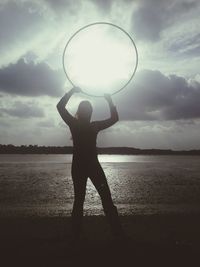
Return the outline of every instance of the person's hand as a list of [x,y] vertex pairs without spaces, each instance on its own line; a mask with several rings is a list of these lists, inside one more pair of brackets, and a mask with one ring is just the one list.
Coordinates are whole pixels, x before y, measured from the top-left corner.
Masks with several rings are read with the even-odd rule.
[[110,103],[112,103],[112,99],[110,94],[104,94],[104,98]]
[[72,95],[74,93],[78,93],[82,92],[81,88],[77,87],[73,87],[71,90]]

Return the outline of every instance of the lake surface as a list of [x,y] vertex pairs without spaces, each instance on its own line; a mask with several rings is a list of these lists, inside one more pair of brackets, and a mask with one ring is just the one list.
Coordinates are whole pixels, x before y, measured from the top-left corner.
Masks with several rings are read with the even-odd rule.
[[[114,202],[118,208],[120,215],[135,214],[156,214],[179,213],[200,213],[200,156],[158,156],[138,155],[134,156],[118,155],[100,155],[99,159],[105,172],[110,187]],[[70,215],[73,202],[73,186],[71,178],[71,155],[0,155],[0,216],[63,216]],[[101,203],[99,196],[90,180],[88,178],[86,199],[84,209],[85,214],[90,215],[98,215],[103,214]]]

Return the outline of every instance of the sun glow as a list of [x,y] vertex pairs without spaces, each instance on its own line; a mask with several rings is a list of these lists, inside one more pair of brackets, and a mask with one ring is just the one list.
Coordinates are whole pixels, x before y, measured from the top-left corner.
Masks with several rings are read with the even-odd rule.
[[131,40],[124,32],[119,29],[109,25],[99,24],[84,29],[79,32],[72,38],[67,47],[64,54],[64,63],[65,69],[69,78],[74,85],[81,87],[84,92],[93,95],[102,95],[105,93],[113,93],[121,89],[130,78],[135,68],[137,61],[137,52]]

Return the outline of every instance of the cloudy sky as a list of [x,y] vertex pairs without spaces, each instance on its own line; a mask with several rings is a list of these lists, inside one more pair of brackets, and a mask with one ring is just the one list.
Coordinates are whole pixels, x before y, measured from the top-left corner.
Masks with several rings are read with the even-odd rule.
[[[107,130],[100,132],[98,140],[98,146],[131,146],[141,148],[200,149],[200,69],[200,1],[196,0],[123,0],[98,0],[55,0],[20,0],[16,1],[0,0],[0,6],[0,143],[20,145],[25,144],[54,145],[72,145],[68,128],[62,121],[56,109],[56,104],[65,92],[71,88],[65,77],[62,67],[62,53],[68,38],[78,29],[84,25],[98,21],[105,21],[114,23],[122,27],[131,34],[137,45],[139,56],[139,66],[135,77],[126,89],[112,98],[118,108],[120,120],[116,125]],[[93,119],[99,119],[106,118],[109,114],[104,99],[92,100],[95,110]],[[69,103],[70,111],[74,112],[82,96],[78,95],[72,98]]]

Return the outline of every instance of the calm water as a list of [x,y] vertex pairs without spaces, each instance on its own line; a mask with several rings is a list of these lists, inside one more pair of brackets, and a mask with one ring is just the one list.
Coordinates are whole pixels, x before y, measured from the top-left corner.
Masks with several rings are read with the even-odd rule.
[[[135,156],[101,155],[99,157],[107,177],[111,190],[114,201],[118,208],[120,214],[141,214],[164,213],[200,213],[200,156]],[[61,216],[70,215],[73,201],[73,186],[71,178],[71,155],[0,155],[0,216],[24,215],[55,216]],[[85,214],[92,215],[104,214],[103,213],[100,199],[90,180],[88,180],[85,204]]]

